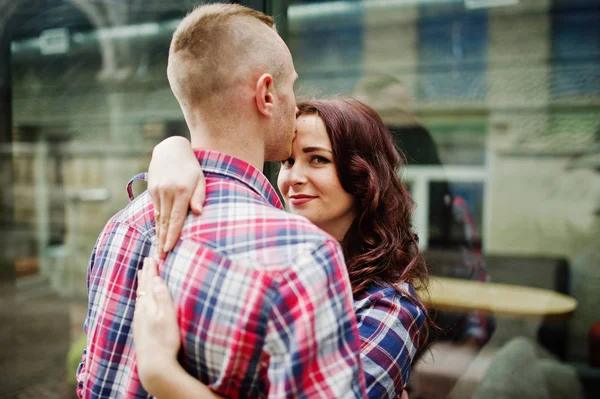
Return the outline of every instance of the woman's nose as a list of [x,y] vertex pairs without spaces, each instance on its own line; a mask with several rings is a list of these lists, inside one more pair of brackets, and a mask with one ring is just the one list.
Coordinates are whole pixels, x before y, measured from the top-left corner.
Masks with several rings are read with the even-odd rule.
[[306,178],[304,172],[303,167],[297,163],[290,168],[288,175],[288,182],[289,186],[302,184],[306,182]]

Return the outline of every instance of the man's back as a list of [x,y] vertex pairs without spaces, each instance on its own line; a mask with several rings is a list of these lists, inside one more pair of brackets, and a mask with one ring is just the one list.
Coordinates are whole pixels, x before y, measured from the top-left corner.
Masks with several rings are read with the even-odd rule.
[[[230,397],[257,397],[261,396],[286,397],[317,396],[326,397],[359,396],[364,383],[358,355],[359,343],[355,325],[348,279],[339,247],[333,239],[306,220],[284,212],[274,191],[261,173],[243,161],[217,153],[198,153],[207,176],[207,199],[201,216],[188,216],[180,240],[175,249],[159,267],[176,303],[183,347],[181,362],[186,370],[222,395]],[[81,397],[147,397],[137,376],[130,328],[135,304],[136,273],[154,241],[153,207],[146,192],[112,219],[100,237],[91,260],[89,275],[88,353],[80,372]]]

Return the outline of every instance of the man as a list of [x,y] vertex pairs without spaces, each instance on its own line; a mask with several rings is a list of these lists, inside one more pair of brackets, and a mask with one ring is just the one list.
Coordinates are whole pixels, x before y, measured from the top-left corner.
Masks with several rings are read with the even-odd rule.
[[[195,152],[207,178],[207,198],[201,215],[188,215],[179,243],[160,265],[160,270],[178,307],[183,353],[181,358],[183,367],[215,392],[226,397],[363,397],[366,390],[359,357],[359,339],[355,324],[350,285],[338,242],[304,219],[284,212],[275,191],[259,170],[264,161],[284,160],[290,155],[295,126],[295,103],[293,84],[297,77],[289,50],[277,34],[271,17],[238,5],[214,4],[198,7],[181,22],[171,41],[167,74],[173,92],[180,105],[189,128],[193,148],[209,149]],[[99,237],[91,257],[88,274],[89,303],[85,329],[89,340],[78,370],[78,396],[83,398],[148,397],[137,376],[131,329],[137,284],[137,273],[155,241],[155,217],[159,218],[146,192],[110,220]]]

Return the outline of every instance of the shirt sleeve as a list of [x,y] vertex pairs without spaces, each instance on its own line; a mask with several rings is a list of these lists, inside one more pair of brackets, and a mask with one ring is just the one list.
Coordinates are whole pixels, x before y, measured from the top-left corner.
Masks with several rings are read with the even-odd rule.
[[357,302],[356,316],[361,343],[361,356],[363,364],[368,398],[395,398],[400,396],[410,376],[411,365],[418,348],[419,336],[426,319],[425,315],[421,309],[394,288],[389,287],[378,290]]
[[76,393],[78,398],[83,399],[83,395],[85,382],[84,378],[86,374],[86,369],[85,365],[86,359],[87,348],[84,348],[81,360],[78,366],[76,375],[77,381]]
[[[139,266],[145,256],[149,255],[150,243],[148,238],[130,226],[120,223],[113,217],[107,223],[98,238],[89,260],[87,272],[87,283],[88,307],[83,329],[88,338],[87,344],[82,353],[82,357],[76,373],[77,384],[76,393],[79,398],[88,397],[96,378],[95,374],[98,362],[108,363],[106,356],[98,355],[102,350],[106,355],[106,348],[101,348],[97,345],[88,347],[91,338],[102,337],[104,345],[119,346],[119,356],[131,349],[125,346],[124,342],[128,339],[127,330],[123,328],[119,330],[119,334],[114,334],[106,327],[96,331],[96,327],[110,325],[118,320],[119,326],[126,323],[120,319],[132,318],[133,307],[127,309],[128,314],[119,316],[105,312],[99,321],[100,300],[115,303],[131,297],[132,293],[128,287],[136,287],[132,282],[124,279],[135,278],[135,269],[131,269],[127,276],[117,284],[112,285],[113,289],[109,291],[101,282],[105,277],[101,276],[106,270],[104,264],[110,259],[117,259],[120,264],[129,268],[133,261]],[[109,375],[107,379],[113,377]]]
[[[86,365],[87,351],[87,344],[82,353],[82,356],[76,372],[76,381],[77,379],[76,393],[78,398],[84,398],[84,390],[85,382],[87,375]],[[88,295],[89,295],[90,281],[90,273],[93,265],[95,261],[97,249],[100,241],[104,233],[104,229],[97,240],[91,255],[88,263],[87,274],[87,279],[86,277]],[[88,335],[87,334],[87,330],[89,313],[89,306],[88,309],[88,313],[84,322],[83,328],[84,334]]]
[[274,293],[273,306],[269,321],[265,349],[269,357],[269,398],[301,398],[305,397],[332,398],[364,398],[366,394],[359,352],[360,344],[355,321],[350,283],[339,244],[331,240],[302,257],[290,269],[283,272]]

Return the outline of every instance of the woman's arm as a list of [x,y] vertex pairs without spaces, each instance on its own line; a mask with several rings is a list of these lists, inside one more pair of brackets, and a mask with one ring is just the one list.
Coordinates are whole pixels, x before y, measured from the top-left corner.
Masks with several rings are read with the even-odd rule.
[[143,387],[152,395],[159,399],[182,398],[221,398],[206,386],[187,373],[177,361],[177,353],[180,347],[180,337],[175,307],[164,282],[157,274],[157,264],[153,259],[145,258],[143,269],[138,272],[138,283],[136,304],[133,323],[133,331],[137,362],[138,374]]
[[163,371],[160,375],[156,376],[154,381],[152,382],[151,389],[146,389],[149,393],[158,399],[187,399],[216,398],[223,398],[213,392],[205,385],[190,375],[178,364],[174,364],[172,368],[162,367]]
[[172,250],[176,243],[183,227],[189,208],[196,214],[200,214],[205,198],[205,181],[201,168],[188,140],[184,137],[176,136],[165,139],[154,148],[148,174],[148,189],[154,205],[156,226],[158,257],[163,259],[168,251]]

